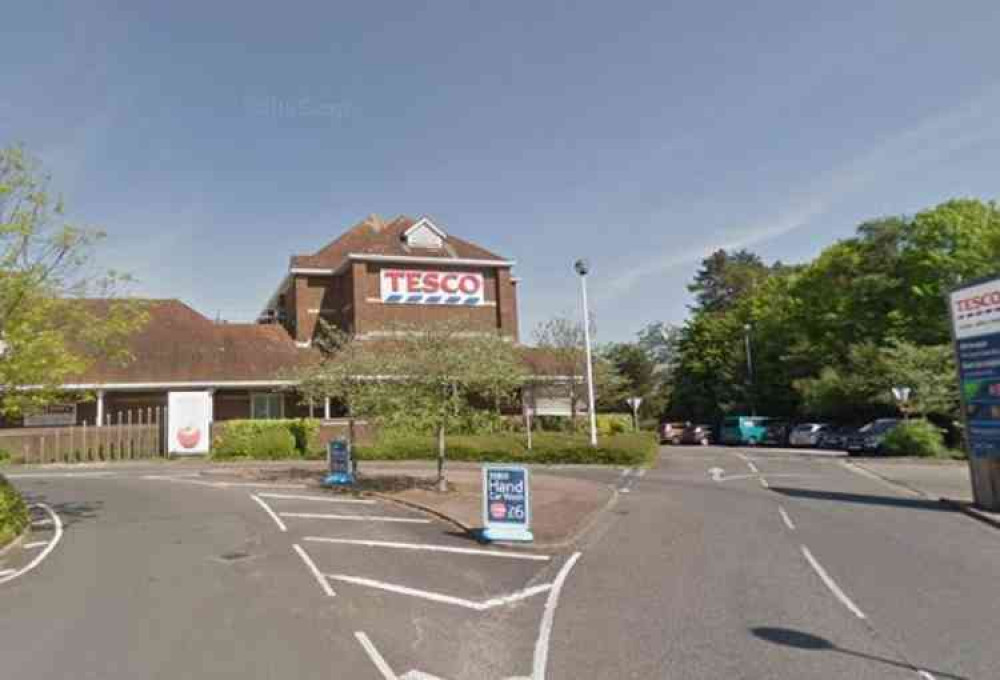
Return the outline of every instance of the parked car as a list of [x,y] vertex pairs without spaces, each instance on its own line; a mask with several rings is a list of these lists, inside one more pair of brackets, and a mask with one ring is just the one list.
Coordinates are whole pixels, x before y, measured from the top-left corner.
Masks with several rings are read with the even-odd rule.
[[817,447],[822,449],[831,450],[842,450],[846,449],[846,441],[848,437],[856,431],[854,428],[842,426],[840,427],[828,427],[821,431],[818,438]]
[[873,421],[847,437],[845,447],[849,455],[864,453],[873,453],[877,454],[882,452],[882,446],[886,435],[902,422],[898,419],[886,418]]
[[660,427],[660,440],[661,444],[669,444],[676,445],[681,443],[681,438],[684,430],[687,424],[679,422],[665,422]]
[[793,447],[818,447],[824,433],[828,428],[827,424],[817,423],[801,423],[793,427],[789,435],[789,445]]
[[790,425],[782,421],[770,421],[767,425],[763,441],[762,443],[767,446],[783,447],[787,445],[790,431]]
[[706,425],[690,425],[683,430],[680,443],[687,445],[697,445],[706,446],[710,444],[712,440],[711,427]]
[[764,442],[767,431],[767,425],[772,419],[766,417],[748,416],[730,416],[725,418],[722,425],[721,438],[722,443],[728,445],[742,445],[755,446]]

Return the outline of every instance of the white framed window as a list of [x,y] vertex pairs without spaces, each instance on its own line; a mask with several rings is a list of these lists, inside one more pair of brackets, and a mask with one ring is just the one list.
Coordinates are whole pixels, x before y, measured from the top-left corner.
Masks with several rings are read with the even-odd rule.
[[284,417],[284,403],[283,394],[279,393],[251,393],[251,419],[279,419]]

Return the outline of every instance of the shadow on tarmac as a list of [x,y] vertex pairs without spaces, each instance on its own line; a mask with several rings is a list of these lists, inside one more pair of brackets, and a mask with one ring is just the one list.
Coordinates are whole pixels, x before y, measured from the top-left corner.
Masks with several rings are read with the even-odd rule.
[[898,507],[914,509],[956,512],[953,508],[934,500],[926,499],[879,496],[798,488],[782,487],[772,485],[770,490],[789,497],[874,505]]
[[778,627],[756,627],[749,630],[757,638],[771,643],[802,650],[811,651],[831,651],[862,659],[868,660],[918,673],[923,670],[932,673],[935,677],[953,680],[969,680],[963,676],[953,675],[942,671],[916,667],[910,664],[838,647],[824,638],[798,630]]
[[50,507],[59,515],[64,527],[69,527],[79,523],[97,518],[104,505],[102,501],[90,502],[68,502],[54,503],[48,500],[44,493],[23,493],[25,500],[28,504],[43,503]]

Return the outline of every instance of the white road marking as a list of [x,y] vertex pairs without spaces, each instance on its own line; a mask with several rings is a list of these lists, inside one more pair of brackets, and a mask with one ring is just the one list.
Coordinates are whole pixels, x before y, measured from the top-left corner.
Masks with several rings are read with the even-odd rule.
[[423,599],[440,603],[459,606],[476,611],[484,611],[526,599],[551,589],[552,584],[545,584],[525,589],[508,595],[479,602],[453,596],[365,578],[339,574],[326,574],[327,578],[358,585]]
[[561,569],[553,583],[552,588],[546,602],[539,633],[534,652],[532,680],[544,680],[546,671],[551,635],[555,613],[561,591],[570,572],[582,554],[576,551],[567,561]]
[[723,477],[725,472],[722,468],[718,467],[714,467],[707,470],[713,480],[717,482],[723,481]]
[[0,575],[0,584],[10,581],[23,575],[29,572],[38,566],[55,548],[61,540],[63,533],[63,527],[62,522],[57,513],[45,504],[39,503],[32,506],[41,508],[50,515],[52,524],[54,525],[54,535],[52,539],[44,549],[27,565],[21,569],[12,573],[5,575]]
[[398,680],[398,677],[378,651],[365,633],[358,631],[355,636],[385,680]]
[[418,544],[382,541],[316,537],[307,537],[303,540],[311,542],[329,543],[375,547],[430,551],[469,555],[478,555],[502,558],[541,561],[550,561],[550,556],[524,553],[518,553],[501,551],[447,546],[428,544]]
[[[760,475],[749,474],[743,475],[722,476],[721,472],[721,468],[714,468],[708,471],[712,474],[714,470],[719,470],[718,477],[713,473],[713,480],[722,482],[729,481],[752,479],[758,479]],[[768,473],[766,477],[773,478],[777,477],[786,478],[804,478],[816,476],[811,474],[787,473]]]
[[283,532],[287,532],[287,527],[284,523],[268,504],[262,500],[258,495],[251,494],[251,498],[264,509],[267,513],[274,521],[282,533]]
[[751,460],[747,460],[747,463],[750,469],[753,473],[758,474],[759,470],[755,463]]
[[27,550],[31,549],[35,549],[39,548],[44,547],[50,542],[46,541],[37,541],[35,542],[28,543],[22,546],[22,548]]
[[76,472],[74,473],[19,473],[5,475],[9,479],[35,479],[58,478],[93,479],[94,478],[105,478],[116,474],[112,472]]
[[783,507],[779,505],[779,512],[784,522],[788,529],[792,530],[796,529],[795,525],[786,511]]
[[619,489],[620,492],[621,493],[625,494],[630,493],[631,490],[628,488],[623,488]]
[[928,671],[920,670],[919,669],[918,674],[924,680],[936,680],[936,677]]
[[402,675],[399,680],[443,680],[439,677],[416,670],[412,670]]
[[921,498],[925,498],[922,494],[914,490],[893,483],[872,472],[860,465],[845,461],[840,461],[842,466],[851,471],[878,483],[882,486],[892,490],[899,494]]
[[14,574],[16,570],[12,569],[8,569],[4,570],[0,570],[0,578],[2,578],[11,574]]
[[214,482],[196,479],[192,479],[186,476],[176,476],[146,475],[141,478],[145,480],[165,481],[217,488],[260,488],[283,489],[304,489],[309,488],[303,484],[294,484],[259,482],[234,482],[218,481]]
[[357,504],[374,505],[377,501],[373,500],[359,499],[346,499],[330,497],[322,497],[288,494],[270,493],[260,493],[259,496],[263,498],[286,500],[292,500],[313,501],[352,504]]
[[866,619],[866,616],[854,602],[847,596],[819,563],[806,546],[802,544],[801,549],[804,556],[826,585],[833,593],[857,618]]
[[340,515],[316,513],[280,513],[280,517],[307,519],[323,519],[353,521],[391,522],[402,523],[411,523],[428,524],[432,521],[428,519],[405,518],[378,516],[352,515]]
[[335,597],[336,595],[329,583],[306,552],[298,544],[294,544],[293,547],[300,557],[305,563],[307,567],[316,579],[328,597]]
[[769,484],[768,482],[764,477],[760,477],[760,483],[763,488],[767,489],[769,488]]
[[53,525],[54,521],[50,518],[45,518],[47,519],[37,520],[31,523],[33,527],[42,527],[49,526]]

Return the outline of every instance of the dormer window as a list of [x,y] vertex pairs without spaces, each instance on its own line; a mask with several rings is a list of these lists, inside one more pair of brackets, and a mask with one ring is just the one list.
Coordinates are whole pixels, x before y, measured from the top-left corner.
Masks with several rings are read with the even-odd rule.
[[446,234],[429,219],[425,217],[419,220],[403,233],[403,239],[407,246],[411,248],[437,250],[443,248],[445,239],[447,238]]

